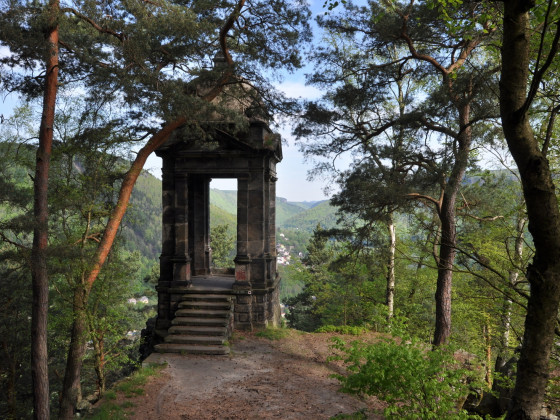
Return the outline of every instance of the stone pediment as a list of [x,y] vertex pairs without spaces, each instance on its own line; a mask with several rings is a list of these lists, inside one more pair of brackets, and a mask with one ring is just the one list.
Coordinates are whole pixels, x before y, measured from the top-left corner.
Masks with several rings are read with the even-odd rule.
[[255,154],[255,153],[274,156],[277,162],[282,161],[282,154],[281,137],[279,134],[272,132],[266,123],[261,121],[252,121],[247,130],[236,135],[232,135],[224,128],[209,127],[206,133],[198,136],[194,133],[190,133],[185,129],[178,129],[155,153],[160,156],[166,154],[178,154],[182,155],[195,154],[216,154],[237,152],[237,154],[245,154],[243,153]]

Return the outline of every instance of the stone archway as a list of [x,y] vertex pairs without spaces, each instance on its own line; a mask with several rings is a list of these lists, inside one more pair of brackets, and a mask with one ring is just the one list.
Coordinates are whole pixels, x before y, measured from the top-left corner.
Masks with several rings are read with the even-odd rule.
[[[258,119],[249,120],[249,129],[240,135],[234,136],[222,130],[214,130],[212,141],[198,141],[178,132],[155,152],[163,161],[163,222],[162,253],[160,259],[160,277],[157,288],[158,296],[158,311],[156,323],[156,334],[164,337],[171,326],[181,299],[196,288],[197,293],[204,292],[206,283],[208,292],[212,294],[211,279],[230,280],[230,287],[221,291],[230,295],[233,306],[233,326],[239,330],[278,324],[280,315],[276,261],[275,215],[276,181],[276,164],[282,159],[281,140],[279,135],[273,133],[266,122]],[[235,258],[235,274],[229,278],[223,274],[213,274],[211,267],[210,222],[209,215],[209,185],[212,178],[236,178],[238,183],[237,198],[237,254]]]

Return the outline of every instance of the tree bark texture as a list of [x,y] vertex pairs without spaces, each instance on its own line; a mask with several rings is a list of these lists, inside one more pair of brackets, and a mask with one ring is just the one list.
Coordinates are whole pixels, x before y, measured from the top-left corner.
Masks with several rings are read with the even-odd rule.
[[387,225],[389,236],[389,256],[388,256],[386,298],[386,302],[388,313],[388,319],[392,319],[394,312],[394,303],[395,281],[395,261],[396,239],[395,227],[392,214],[389,214],[389,220]]
[[59,416],[59,420],[71,420],[74,416],[74,409],[79,401],[81,389],[80,382],[82,363],[86,348],[86,336],[87,332],[86,319],[86,314],[87,296],[85,288],[78,284],[74,292],[73,303],[73,319],[70,345],[67,358],[60,405]]
[[457,196],[467,168],[471,142],[471,130],[469,125],[470,105],[465,103],[459,110],[459,117],[460,133],[456,139],[457,145],[455,160],[453,167],[444,191],[439,212],[439,216],[441,224],[441,231],[440,248],[438,262],[438,273],[435,298],[436,304],[436,316],[433,346],[448,344],[451,333],[451,305],[452,289],[453,267],[456,254],[456,208]]
[[541,151],[529,123],[526,100],[527,82],[529,75],[529,10],[534,6],[534,2],[523,0],[504,1],[503,45],[502,50],[502,71],[500,83],[500,103],[502,123],[509,149],[518,166],[522,183],[529,223],[529,230],[533,238],[535,250],[534,259],[527,269],[527,278],[530,284],[530,296],[528,300],[523,341],[517,372],[516,384],[506,419],[539,419],[549,373],[549,360],[556,325],[560,295],[560,222],[557,200],[548,161]]
[[33,415],[35,419],[48,419],[50,415],[48,365],[47,331],[48,293],[47,251],[48,241],[48,206],[47,197],[50,159],[53,137],[53,130],[58,78],[58,30],[57,17],[59,9],[58,0],[51,0],[48,6],[49,20],[49,27],[46,39],[46,68],[42,115],[39,133],[39,144],[36,155],[36,164],[34,182],[34,224],[33,241],[31,257],[32,290],[31,364],[33,388]]

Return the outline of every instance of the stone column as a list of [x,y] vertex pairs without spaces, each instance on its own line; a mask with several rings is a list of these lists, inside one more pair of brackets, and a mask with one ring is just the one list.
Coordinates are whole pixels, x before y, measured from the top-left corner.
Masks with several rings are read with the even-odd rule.
[[190,285],[191,281],[191,261],[189,255],[189,245],[188,241],[189,229],[188,176],[185,174],[175,174],[174,187],[175,185],[174,194],[175,216],[174,218],[175,246],[174,254],[172,259],[173,263],[173,287],[186,287]]
[[237,254],[234,260],[235,264],[235,281],[234,288],[249,289],[251,281],[251,256],[249,252],[249,206],[248,202],[249,198],[248,180],[245,178],[238,178],[237,201]]
[[173,173],[173,166],[169,159],[164,158],[163,162],[162,179],[162,252],[160,258],[160,275],[156,289],[158,293],[158,312],[156,326],[156,330],[167,330],[173,315],[170,306],[170,297],[169,288],[173,278],[173,264],[172,260],[175,252],[175,227],[174,223],[175,217],[174,203],[175,187],[175,181]]
[[264,171],[259,171],[251,174],[248,189],[248,212],[250,219],[248,230],[248,251],[252,258],[251,276],[253,285],[257,284],[264,288],[266,274],[264,257],[266,244],[265,237],[265,224],[266,216],[265,209],[266,205],[265,200],[265,176]]
[[269,254],[268,272],[267,281],[268,286],[272,286],[276,280],[277,266],[276,235],[276,182],[277,180],[275,172],[271,169],[267,177],[268,193],[268,197],[267,206],[269,210],[268,215],[268,225],[266,231]]
[[276,181],[275,164],[271,163],[271,170],[268,176],[268,182],[269,199],[268,203],[269,211],[269,224],[267,232],[267,236],[270,252],[268,259],[267,265],[269,276],[267,277],[268,301],[266,318],[268,322],[275,326],[280,325],[281,315],[281,311],[279,297],[279,283],[280,279],[277,275],[276,227]]

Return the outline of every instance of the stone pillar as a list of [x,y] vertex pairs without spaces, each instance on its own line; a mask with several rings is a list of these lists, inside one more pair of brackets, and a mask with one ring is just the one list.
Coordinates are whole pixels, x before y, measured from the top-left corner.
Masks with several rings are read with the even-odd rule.
[[264,287],[266,279],[265,260],[265,246],[267,246],[265,239],[265,218],[266,220],[265,209],[266,205],[265,200],[265,190],[264,171],[252,172],[248,186],[248,212],[250,219],[248,231],[248,249],[249,253],[252,257],[251,278],[251,282],[253,286]]
[[275,164],[271,162],[271,166],[270,171],[267,175],[267,180],[269,195],[268,208],[269,206],[269,224],[267,232],[269,246],[271,251],[268,257],[267,265],[269,276],[267,279],[267,288],[269,291],[267,311],[267,321],[276,326],[280,325],[281,311],[279,297],[279,278],[277,274],[276,228],[276,181]]
[[173,277],[173,264],[172,260],[175,252],[175,226],[174,222],[175,218],[174,200],[175,190],[175,181],[173,171],[173,166],[168,159],[164,159],[163,163],[162,178],[162,252],[160,258],[160,275],[156,289],[158,293],[158,311],[156,326],[156,330],[166,330],[170,323],[172,317],[169,288]]
[[190,225],[189,240],[191,247],[192,263],[194,275],[210,275],[210,241],[209,198],[210,191],[209,190],[210,178],[197,176],[189,179],[189,219]]
[[235,286],[238,288],[250,288],[251,280],[251,255],[249,251],[249,189],[248,180],[244,178],[238,178],[237,203],[237,254],[234,260],[235,264]]
[[189,227],[189,210],[188,187],[188,176],[185,174],[175,174],[175,188],[174,192],[175,200],[174,199],[175,207],[174,230],[175,234],[175,248],[174,255],[172,259],[173,263],[173,286],[178,287],[186,287],[190,285],[191,281],[191,261],[189,255],[189,245],[188,241]]
[[236,295],[234,307],[234,327],[238,329],[249,330],[253,329],[252,297],[251,274],[251,256],[248,251],[249,245],[249,227],[250,221],[248,212],[249,208],[248,200],[249,200],[248,178],[238,178],[237,201],[237,254],[234,260],[235,264],[235,281],[233,285],[233,289]]
[[268,210],[268,225],[266,229],[267,241],[269,251],[268,252],[269,261],[267,269],[268,273],[267,280],[267,286],[273,286],[276,280],[277,266],[276,235],[276,183],[277,179],[274,172],[271,169],[267,175],[268,198],[267,202]]

